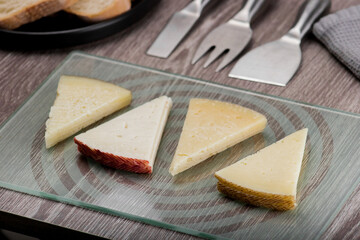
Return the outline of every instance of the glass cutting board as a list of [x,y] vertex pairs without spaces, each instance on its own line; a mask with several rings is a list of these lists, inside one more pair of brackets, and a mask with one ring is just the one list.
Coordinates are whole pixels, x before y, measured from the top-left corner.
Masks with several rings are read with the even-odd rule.
[[[76,52],[74,52],[57,68],[39,88],[0,128],[0,185],[5,188],[91,209],[206,238],[255,239],[265,238],[280,239],[318,239],[335,217],[360,181],[360,119],[359,115],[324,108],[203,81],[130,64]],[[114,83],[132,91],[134,99],[129,107],[98,122],[87,129],[95,126],[161,95],[166,95],[172,98],[174,103],[162,139],[152,175],[136,174],[107,168],[79,154],[72,136],[47,151],[44,141],[45,122],[56,95],[57,85],[60,75],[74,75],[100,79]],[[304,127],[308,128],[309,132],[303,164],[298,186],[298,206],[294,211],[280,212],[254,207],[228,199],[219,193],[216,188],[215,172]],[[204,162],[173,178],[168,171],[181,131],[187,110],[189,99],[194,97],[214,99],[240,104],[264,114],[268,120],[268,125],[264,132],[212,157]]]

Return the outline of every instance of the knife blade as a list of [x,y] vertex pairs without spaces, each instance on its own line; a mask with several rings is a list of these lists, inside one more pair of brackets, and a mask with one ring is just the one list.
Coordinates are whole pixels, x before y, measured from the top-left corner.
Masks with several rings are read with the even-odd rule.
[[183,9],[173,15],[165,27],[148,50],[146,54],[162,58],[166,58],[170,56],[170,55],[181,41],[192,28],[197,21],[199,19],[203,9],[207,4],[211,0],[194,0]]
[[279,39],[254,49],[242,57],[236,64],[230,72],[229,77],[265,83],[281,86],[286,86],[286,85],[294,75],[299,67],[302,58],[300,45],[303,38],[309,31],[312,25],[326,10],[330,8],[331,4],[330,0],[309,0],[303,4],[299,13],[298,20],[294,26],[289,32]]

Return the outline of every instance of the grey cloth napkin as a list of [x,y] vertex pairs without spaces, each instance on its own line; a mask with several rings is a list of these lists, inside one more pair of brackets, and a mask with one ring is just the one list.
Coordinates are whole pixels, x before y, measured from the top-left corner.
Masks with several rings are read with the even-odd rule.
[[324,17],[314,25],[313,32],[315,35],[328,49],[335,56],[354,73],[356,77],[360,79],[360,4],[337,12],[333,14]]

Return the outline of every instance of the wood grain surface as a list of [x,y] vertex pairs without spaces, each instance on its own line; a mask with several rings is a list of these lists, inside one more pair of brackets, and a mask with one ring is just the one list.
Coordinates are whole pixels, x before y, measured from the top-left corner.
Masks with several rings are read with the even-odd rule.
[[[240,9],[243,1],[235,0],[213,1],[204,13],[204,15],[191,32],[168,59],[163,59],[147,56],[146,51],[173,13],[186,5],[189,0],[167,1],[163,0],[142,19],[135,24],[117,34],[107,38],[90,44],[69,48],[38,51],[19,51],[0,49],[0,123],[5,121],[71,51],[79,50],[94,54],[167,71],[274,95],[309,103],[360,114],[360,81],[326,50],[311,34],[302,43],[303,59],[300,69],[286,87],[280,87],[229,78],[227,76],[234,63],[219,73],[214,72],[219,61],[204,70],[202,66],[207,58],[202,58],[195,66],[190,63],[197,46],[207,32],[228,19]],[[31,219],[107,238],[118,239],[197,239],[188,235],[163,229],[105,214],[47,200],[0,188],[0,208],[2,212],[15,214],[21,218]],[[292,25],[296,17],[297,11],[303,0],[277,0],[271,2],[270,6],[265,13],[255,20],[252,26],[254,30],[253,40],[246,51],[283,35]],[[321,239],[360,239],[360,186],[358,186],[338,215],[323,235]],[[359,4],[360,0],[333,0],[331,12]],[[18,229],[32,233],[32,225],[25,225]],[[6,222],[4,215],[0,213],[0,224]],[[57,232],[48,232],[49,237]]]

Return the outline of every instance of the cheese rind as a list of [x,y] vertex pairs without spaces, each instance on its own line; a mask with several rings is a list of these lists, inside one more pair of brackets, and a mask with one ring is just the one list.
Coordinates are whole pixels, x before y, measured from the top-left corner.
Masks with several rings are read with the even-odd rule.
[[243,159],[215,173],[215,177],[219,180],[218,187],[219,191],[233,198],[238,199],[257,206],[261,206],[281,210],[286,210],[293,209],[296,205],[296,194],[297,184],[301,168],[306,141],[307,133],[307,129],[302,129],[263,149],[258,152]]
[[263,131],[267,123],[266,117],[259,113],[239,105],[214,100],[204,99],[191,99],[183,128],[177,148],[172,162],[169,171],[173,176],[188,169],[214,155],[246,139]]
[[127,112],[109,121],[75,137],[74,141],[78,146],[78,150],[83,154],[89,156],[103,164],[115,168],[140,173],[152,173],[153,166],[162,135],[172,104],[171,98],[162,96]]
[[290,195],[281,195],[265,193],[254,191],[250,189],[241,187],[218,177],[219,181],[217,184],[218,191],[234,199],[241,200],[241,201],[252,205],[264,207],[279,210],[289,210],[294,208],[294,204],[295,200],[294,196]]
[[49,117],[46,123],[46,129],[45,136],[46,148],[49,148],[79,131],[85,127],[118,110],[130,104],[131,100],[131,92],[128,90],[120,87],[113,84],[98,80],[80,77],[70,76],[62,76],[59,81],[57,92],[57,96],[53,105],[50,110]]
[[74,138],[74,142],[78,145],[79,152],[99,162],[104,165],[117,169],[121,169],[126,171],[130,171],[138,173],[152,173],[152,167],[147,160],[144,160],[119,156],[113,154],[89,147],[88,145],[83,142],[79,141],[78,139]]

